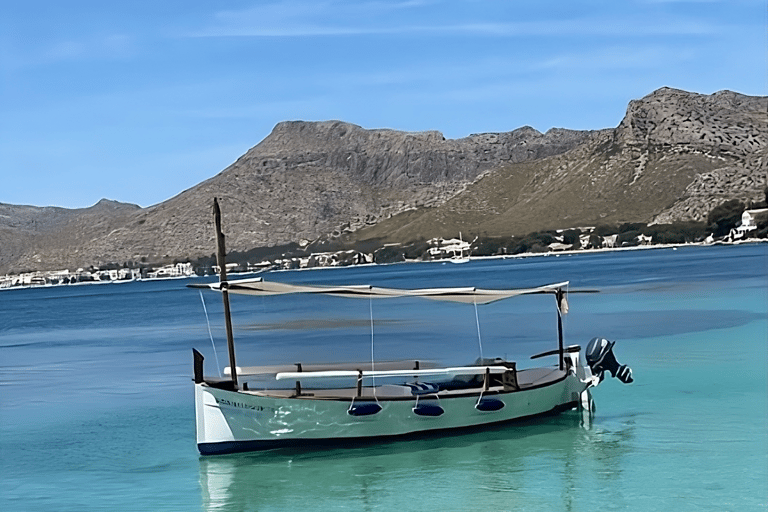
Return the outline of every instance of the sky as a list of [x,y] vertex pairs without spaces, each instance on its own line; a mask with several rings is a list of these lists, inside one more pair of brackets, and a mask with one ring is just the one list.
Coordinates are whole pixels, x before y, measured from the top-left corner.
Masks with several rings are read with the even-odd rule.
[[665,86],[706,94],[726,89],[750,95],[768,95],[768,2],[764,0],[273,0],[229,1],[133,0],[129,2],[24,0],[3,2],[0,31],[0,203],[85,208],[104,198],[147,206],[155,205],[219,173],[269,134],[276,123],[287,120],[341,120],[369,128],[388,128],[406,131],[439,130],[448,138],[460,138],[474,133],[510,131],[527,125],[544,132],[550,128],[599,129],[618,126],[629,103]]

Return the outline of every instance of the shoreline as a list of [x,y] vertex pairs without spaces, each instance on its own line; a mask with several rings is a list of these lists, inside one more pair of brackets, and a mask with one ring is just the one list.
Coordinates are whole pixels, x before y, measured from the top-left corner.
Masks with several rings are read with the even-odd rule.
[[[500,259],[525,259],[535,257],[558,257],[562,255],[571,255],[653,250],[672,249],[694,247],[736,246],[768,243],[768,239],[749,239],[730,242],[719,241],[712,243],[697,242],[692,243],[641,245],[626,247],[566,250],[485,256],[470,256],[468,261],[478,261]],[[0,292],[10,290],[55,288],[69,286],[101,285],[112,284],[124,284],[134,282],[154,282],[158,281],[192,279],[212,277],[217,274],[202,276],[193,274],[185,276],[171,276],[161,277],[103,281],[99,280],[56,284],[32,284],[17,286],[0,286]],[[271,270],[269,272],[303,271],[311,271],[355,267],[364,267],[390,265],[396,265],[406,263],[453,263],[459,265],[467,262],[452,262],[448,259],[424,260],[416,259],[390,263],[366,263],[354,265],[331,265],[307,268],[289,269],[282,268]],[[265,273],[262,271],[229,273],[233,276],[244,276]],[[39,271],[41,275],[47,271]]]

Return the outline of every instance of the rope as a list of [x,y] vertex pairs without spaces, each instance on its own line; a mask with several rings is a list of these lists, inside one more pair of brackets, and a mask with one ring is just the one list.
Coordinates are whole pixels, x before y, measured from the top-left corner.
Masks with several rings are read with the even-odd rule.
[[[369,311],[370,315],[371,335],[371,368],[372,372],[375,371],[374,344],[374,322],[372,308],[372,295],[369,295]],[[376,394],[375,375],[372,379],[372,390],[374,398],[378,404],[378,400]]]
[[210,339],[212,344],[213,350],[214,355],[216,360],[216,366],[219,373],[219,377],[222,378],[221,370],[213,338],[208,314],[202,291],[203,290],[199,290],[201,300],[205,314]]
[[476,300],[476,296],[473,295],[473,300],[475,312],[477,330],[478,340],[480,355],[481,361],[483,358],[483,350],[481,338],[480,326],[477,305]]

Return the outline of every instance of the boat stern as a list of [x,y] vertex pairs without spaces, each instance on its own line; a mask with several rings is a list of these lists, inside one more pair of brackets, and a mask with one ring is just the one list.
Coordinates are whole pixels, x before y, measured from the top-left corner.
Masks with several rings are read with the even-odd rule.
[[633,382],[632,370],[626,365],[620,365],[616,359],[613,350],[616,342],[601,338],[595,337],[589,342],[585,351],[585,359],[592,373],[601,381],[604,377],[606,371],[610,372],[613,377],[626,384]]

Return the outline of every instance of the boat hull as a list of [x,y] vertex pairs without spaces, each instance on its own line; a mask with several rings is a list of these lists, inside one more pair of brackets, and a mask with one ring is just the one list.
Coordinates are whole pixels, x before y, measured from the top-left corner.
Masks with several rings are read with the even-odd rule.
[[[202,383],[195,384],[195,395],[198,448],[201,454],[207,455],[260,450],[282,447],[345,445],[396,438],[441,434],[447,431],[474,430],[482,427],[575,408],[581,403],[583,392],[590,386],[571,372],[563,372],[562,376],[546,384],[521,390],[484,392],[483,397],[503,401],[501,408],[497,405],[489,410],[481,410],[476,407],[481,396],[479,392],[470,392],[437,398],[433,395],[420,397],[418,401],[413,396],[379,399],[380,410],[376,413],[356,416],[348,413],[350,406],[376,402],[370,399],[321,399],[310,397],[274,397],[215,388]],[[438,414],[420,414],[417,404],[426,405],[434,412],[436,407],[443,412]]]

